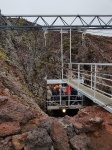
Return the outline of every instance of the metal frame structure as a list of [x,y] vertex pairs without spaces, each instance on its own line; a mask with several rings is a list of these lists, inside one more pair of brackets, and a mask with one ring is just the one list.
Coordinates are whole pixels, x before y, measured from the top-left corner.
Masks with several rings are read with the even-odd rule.
[[[47,79],[47,84],[50,85],[54,85],[58,84],[61,85],[61,89],[63,92],[59,92],[59,95],[52,95],[52,99],[50,101],[46,101],[47,105],[45,106],[47,106],[47,110],[53,110],[66,108],[67,109],[78,109],[83,107],[83,95],[81,95],[81,92],[79,95],[78,91],[76,95],[70,94],[68,95],[67,96],[65,91],[64,93],[64,88],[65,90],[67,86],[63,86],[63,84],[67,84],[67,82],[62,79],[53,79],[51,80]],[[75,82],[77,80],[77,82],[79,81],[77,79],[74,79]],[[82,78],[79,82],[82,83]]]
[[[66,92],[66,88],[69,86],[65,86],[61,85],[62,84],[68,83],[63,81],[64,80],[57,79],[53,79],[55,80],[47,80],[47,84],[50,85],[60,84],[60,85],[62,86],[61,87],[58,95],[52,95],[52,96],[51,100],[47,101],[46,102],[47,110],[53,110],[66,108],[67,109],[78,109],[83,107],[83,96],[80,92],[80,95],[78,91],[77,94],[68,94],[67,96]],[[80,80],[80,84],[82,81],[83,80]],[[73,80],[75,81],[78,79]]]
[[2,24],[0,26],[0,30],[29,30],[33,29],[40,30],[59,30],[62,28],[65,30],[69,30],[70,28],[73,30],[82,30],[93,29],[91,30],[100,29],[112,29],[112,15],[4,15],[0,14],[0,22],[2,22]]

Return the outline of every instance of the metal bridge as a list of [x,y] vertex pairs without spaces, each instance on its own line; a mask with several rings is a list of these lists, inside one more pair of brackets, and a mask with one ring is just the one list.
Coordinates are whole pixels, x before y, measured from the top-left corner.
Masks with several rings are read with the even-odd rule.
[[[94,102],[96,103],[110,112],[112,112],[112,63],[73,63],[71,59],[71,48],[72,44],[71,39],[72,30],[82,31],[84,32],[88,30],[105,30],[112,29],[112,15],[4,15],[0,14],[0,30],[44,30],[61,31],[61,67],[62,69],[60,70],[62,77],[61,75],[61,80],[62,84],[64,82],[71,86],[81,93],[89,98]],[[62,95],[60,94],[58,102],[52,100],[51,102],[47,102],[47,108],[50,109],[58,109],[63,108],[72,109],[79,108],[84,105],[83,104],[83,98],[81,99],[81,103],[78,103],[81,105],[75,105],[75,102],[79,100],[77,100],[77,94],[75,99],[73,100],[72,101],[69,95],[68,99],[68,103],[63,103],[62,99]],[[63,30],[69,30],[70,36],[70,53],[69,58],[70,62],[68,64],[64,63],[63,54]],[[51,79],[51,84],[53,84],[55,80]]]

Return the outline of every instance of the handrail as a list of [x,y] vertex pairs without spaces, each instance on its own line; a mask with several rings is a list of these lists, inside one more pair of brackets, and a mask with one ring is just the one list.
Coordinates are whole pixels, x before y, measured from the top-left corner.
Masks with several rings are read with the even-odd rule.
[[79,65],[77,64],[82,65],[93,65],[96,66],[94,65],[103,66],[112,66],[112,63],[63,63],[66,64],[74,64]]
[[[68,70],[66,71],[63,67],[64,73],[67,73],[67,75],[63,74],[63,77],[67,77],[68,83],[72,78],[72,80],[75,79],[77,80],[78,85],[77,85],[79,89],[79,84],[81,83],[86,86],[92,89],[93,91],[94,89],[94,98],[96,97],[95,94],[96,91],[98,91],[109,96],[110,97],[112,97],[112,87],[111,85],[112,81],[111,77],[112,75],[110,74],[111,68],[109,69],[108,67],[108,72],[105,70],[101,72],[101,70],[106,69],[100,66],[112,67],[112,63],[64,63],[64,65],[62,66],[66,65],[66,69],[68,64]],[[104,88],[104,86],[110,88],[109,92],[107,94],[106,88]],[[88,66],[88,70],[83,67],[86,65]],[[101,82],[102,80],[103,82],[103,83]],[[82,81],[83,79],[83,83]],[[85,83],[86,82],[88,83]]]

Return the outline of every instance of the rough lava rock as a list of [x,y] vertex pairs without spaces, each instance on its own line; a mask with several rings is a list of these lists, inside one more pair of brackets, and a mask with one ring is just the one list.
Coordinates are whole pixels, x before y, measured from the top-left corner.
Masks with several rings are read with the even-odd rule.
[[60,150],[60,149],[64,150],[68,150],[69,149],[68,138],[66,130],[65,130],[60,122],[59,123],[57,119],[55,119],[52,125],[52,136],[54,144],[54,149]]
[[36,129],[31,132],[29,132],[26,140],[26,144],[28,148],[28,150],[50,150],[52,146],[52,141],[50,137],[47,132],[47,130],[42,128],[37,128],[39,129]]
[[28,133],[23,133],[22,135],[20,134],[12,136],[12,143],[15,149],[16,150],[22,150],[25,146],[25,141],[27,137]]
[[79,135],[75,135],[72,139],[71,137],[70,142],[72,149],[73,150],[91,150],[89,149],[93,150],[91,149],[90,138],[88,137],[87,136],[85,133],[83,133]]
[[0,121],[1,123],[6,121],[7,123],[7,119],[9,122],[9,120],[13,121],[17,121],[17,122],[25,124],[26,122],[34,117],[34,115],[31,109],[28,107],[22,104],[10,99],[10,98],[7,97],[8,101],[7,99],[7,102],[5,102],[5,105],[0,106]]
[[1,137],[15,134],[19,133],[20,129],[21,129],[19,123],[17,122],[4,122],[6,123],[1,123],[0,126],[0,135]]

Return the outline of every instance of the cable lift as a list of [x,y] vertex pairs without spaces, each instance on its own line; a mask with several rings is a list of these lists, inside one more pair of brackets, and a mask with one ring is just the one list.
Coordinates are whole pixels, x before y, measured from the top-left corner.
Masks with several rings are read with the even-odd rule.
[[55,79],[53,80],[47,80],[47,86],[49,86],[52,93],[52,95],[50,99],[51,100],[47,100],[47,110],[53,110],[62,109],[62,110],[64,114],[64,110],[66,113],[66,109],[77,109],[81,108],[81,107],[83,104],[83,95],[79,92],[78,92],[73,88],[67,84],[67,83],[62,80]]

